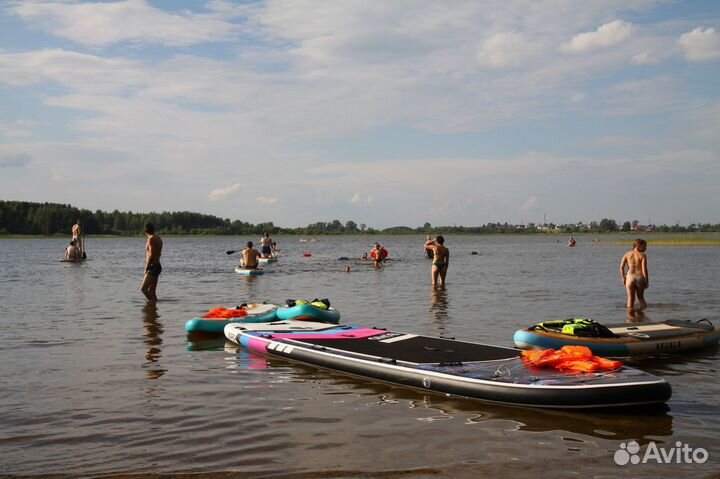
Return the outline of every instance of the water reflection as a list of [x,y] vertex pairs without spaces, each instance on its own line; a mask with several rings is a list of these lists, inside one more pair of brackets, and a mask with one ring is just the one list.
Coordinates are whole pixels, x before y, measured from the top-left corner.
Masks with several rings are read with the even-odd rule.
[[165,374],[166,370],[160,367],[159,362],[161,355],[162,335],[164,331],[163,327],[159,320],[160,316],[157,310],[157,305],[153,302],[148,302],[143,307],[142,312],[146,338],[144,342],[148,347],[146,354],[146,361],[143,366],[147,371],[148,379],[154,380],[160,378]]
[[626,322],[630,323],[643,322],[649,321],[645,314],[643,310],[632,308],[627,308]]
[[426,409],[430,414],[417,419],[424,422],[444,421],[461,417],[466,424],[477,424],[489,421],[506,420],[515,422],[517,430],[533,432],[563,431],[598,438],[617,440],[632,439],[643,445],[652,440],[663,444],[673,433],[673,416],[668,413],[668,407],[662,404],[631,408],[622,408],[610,410],[559,410],[490,404],[474,400],[455,397],[444,397],[412,390],[374,383],[361,383],[352,378],[331,377],[336,381],[355,391],[380,398],[377,405],[405,405],[411,409]]
[[433,316],[435,322],[438,326],[440,333],[444,332],[448,318],[448,297],[446,288],[443,286],[433,286],[431,289],[431,303],[429,311]]

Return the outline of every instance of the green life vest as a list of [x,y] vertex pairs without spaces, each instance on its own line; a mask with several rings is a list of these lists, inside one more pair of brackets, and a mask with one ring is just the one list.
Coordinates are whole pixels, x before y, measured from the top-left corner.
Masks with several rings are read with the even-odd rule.
[[588,337],[617,337],[608,328],[594,320],[586,318],[568,318],[570,319],[548,321],[537,324],[528,329],[559,333],[568,335]]

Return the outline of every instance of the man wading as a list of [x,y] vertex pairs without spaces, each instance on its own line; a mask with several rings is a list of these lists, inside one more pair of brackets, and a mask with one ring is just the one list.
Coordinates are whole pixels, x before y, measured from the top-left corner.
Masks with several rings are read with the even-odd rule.
[[144,277],[140,289],[149,301],[157,301],[156,291],[158,280],[162,270],[160,259],[163,243],[160,237],[155,234],[155,226],[151,223],[147,223],[144,230],[147,237],[146,250],[146,264]]

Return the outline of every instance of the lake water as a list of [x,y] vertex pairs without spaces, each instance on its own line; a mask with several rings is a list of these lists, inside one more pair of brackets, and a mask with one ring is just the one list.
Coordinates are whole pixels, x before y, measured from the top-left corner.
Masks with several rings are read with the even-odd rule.
[[[319,237],[317,242],[300,242],[298,237],[276,237],[283,256],[263,277],[242,277],[232,272],[239,255],[225,255],[251,238],[166,238],[156,307],[148,305],[139,291],[144,263],[144,239],[87,239],[88,261],[82,264],[58,263],[67,239],[0,240],[0,338],[0,474],[87,476],[162,473],[203,473],[210,477],[375,477],[490,477],[547,475],[557,477],[706,477],[720,472],[720,415],[717,348],[676,356],[643,357],[626,362],[668,379],[674,391],[666,410],[641,412],[569,412],[491,405],[375,383],[249,353],[220,338],[187,338],[183,324],[214,306],[264,301],[280,303],[289,298],[328,298],[342,314],[342,322],[510,346],[514,330],[540,321],[581,315],[608,322],[626,321],[625,294],[618,274],[620,256],[631,247],[612,243],[613,237],[580,237],[576,248],[568,248],[552,236],[448,236],[445,242],[452,252],[446,290],[430,287],[430,264],[422,255],[423,236],[373,237]],[[651,247],[648,251],[651,285],[644,320],[719,318],[720,255],[717,248]],[[670,449],[680,443],[707,450],[710,458],[703,464],[615,464],[613,457],[621,444],[633,440]],[[338,256],[357,257],[378,239],[395,259],[380,271],[354,260],[338,261]]]

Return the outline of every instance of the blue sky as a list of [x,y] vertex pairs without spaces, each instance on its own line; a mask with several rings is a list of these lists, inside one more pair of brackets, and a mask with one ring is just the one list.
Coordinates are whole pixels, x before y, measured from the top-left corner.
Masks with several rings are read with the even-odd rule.
[[92,2],[0,0],[0,199],[68,203],[93,210],[190,210],[256,223],[270,221],[283,226],[302,226],[318,221],[351,220],[371,226],[478,225],[490,222],[578,222],[606,218],[670,224],[720,221],[720,2],[708,1],[630,0],[366,1],[285,0],[264,2],[137,0]]

